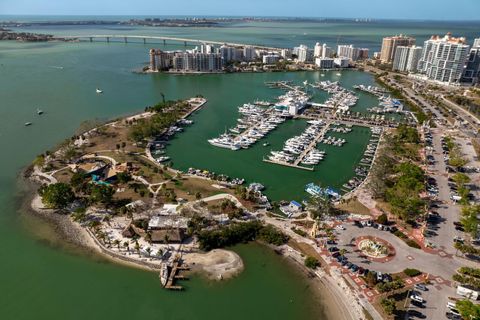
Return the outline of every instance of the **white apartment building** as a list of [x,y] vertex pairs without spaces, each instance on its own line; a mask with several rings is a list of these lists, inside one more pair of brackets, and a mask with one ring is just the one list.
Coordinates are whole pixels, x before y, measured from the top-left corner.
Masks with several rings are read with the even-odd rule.
[[321,69],[330,69],[334,68],[334,59],[332,58],[328,58],[316,58],[315,63],[316,66]]
[[423,74],[425,74],[428,79],[446,83],[457,83],[461,80],[465,64],[468,57],[470,47],[466,43],[465,38],[455,38],[450,35],[452,34],[447,34],[445,37],[433,36],[429,40],[425,41],[421,57],[418,64],[418,71]]

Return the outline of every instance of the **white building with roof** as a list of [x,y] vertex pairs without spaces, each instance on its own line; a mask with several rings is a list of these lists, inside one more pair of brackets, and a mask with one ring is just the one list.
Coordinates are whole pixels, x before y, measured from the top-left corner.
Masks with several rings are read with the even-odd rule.
[[449,32],[446,36],[442,37],[436,36],[432,36],[431,39],[425,41],[422,53],[418,65],[418,71],[426,76],[428,79],[445,83],[452,84],[460,82],[463,74],[465,64],[468,57],[470,46],[466,44],[465,38],[453,38]]

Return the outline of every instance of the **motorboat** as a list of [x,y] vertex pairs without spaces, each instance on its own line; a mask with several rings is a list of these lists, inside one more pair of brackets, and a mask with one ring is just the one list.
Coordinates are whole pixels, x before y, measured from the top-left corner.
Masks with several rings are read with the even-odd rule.
[[98,88],[96,88],[96,93],[99,94],[103,93],[103,90],[102,90]]

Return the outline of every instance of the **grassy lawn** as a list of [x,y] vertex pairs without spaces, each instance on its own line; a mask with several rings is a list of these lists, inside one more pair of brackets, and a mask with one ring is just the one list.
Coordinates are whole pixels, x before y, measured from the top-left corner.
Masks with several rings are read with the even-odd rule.
[[346,203],[341,203],[336,206],[336,208],[346,212],[365,215],[369,215],[371,214],[369,209],[360,202],[357,200],[350,199],[345,202]]

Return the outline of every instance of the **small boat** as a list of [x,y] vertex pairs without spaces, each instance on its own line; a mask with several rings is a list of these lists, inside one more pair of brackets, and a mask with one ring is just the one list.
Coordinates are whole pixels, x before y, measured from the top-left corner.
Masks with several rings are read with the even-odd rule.
[[322,77],[324,77],[326,75],[322,73],[321,76]]
[[33,124],[31,122],[27,122],[26,121],[25,126],[29,126]]
[[336,73],[337,76],[341,76],[341,73]]
[[98,88],[96,88],[96,93],[100,94],[103,93],[103,90],[101,90]]
[[44,113],[43,110],[42,110],[38,108],[37,109],[37,113],[38,115],[42,115]]
[[266,142],[264,143],[263,144],[264,148],[265,147],[269,146],[269,144],[270,143]]

